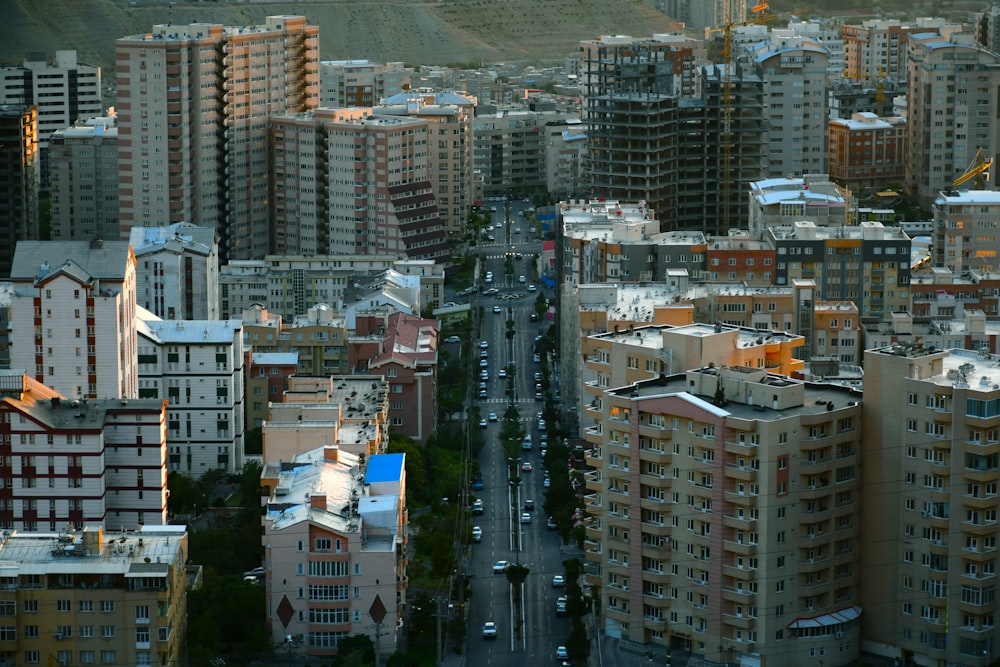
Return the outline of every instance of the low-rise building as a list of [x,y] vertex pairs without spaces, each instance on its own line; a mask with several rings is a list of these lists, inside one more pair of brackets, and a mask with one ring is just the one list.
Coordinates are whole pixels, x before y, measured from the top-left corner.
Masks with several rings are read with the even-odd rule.
[[850,119],[830,119],[828,128],[829,144],[828,166],[830,178],[839,185],[852,190],[883,186],[887,183],[901,182],[905,176],[906,138],[905,120],[897,117],[881,118],[870,112],[855,112]]
[[167,437],[170,470],[198,478],[210,470],[222,470],[230,474],[242,469],[244,452],[244,377],[243,324],[241,320],[206,321],[162,320],[143,308],[137,307],[137,327],[139,342],[139,398],[159,398],[167,401]]
[[297,637],[305,655],[319,659],[334,657],[339,640],[360,634],[372,638],[379,660],[395,652],[400,638],[402,611],[406,601],[408,516],[406,506],[405,455],[388,453],[364,458],[331,444],[284,459],[265,462],[261,483],[269,491],[263,518],[268,622],[275,645],[284,642],[287,636]]
[[811,342],[812,344],[811,357],[837,358],[840,363],[859,366],[864,342],[861,332],[859,310],[856,304],[850,301],[840,301],[832,302],[819,300],[813,303],[812,312]]
[[9,635],[4,638],[3,657],[10,664],[87,665],[155,665],[177,667],[187,664],[187,592],[189,588],[188,539],[186,526],[143,526],[133,532],[104,530],[100,524],[88,524],[81,530],[41,532],[28,531],[4,532],[0,545],[0,559],[4,563],[0,580],[4,587],[4,607],[8,609],[11,623],[16,615],[18,626],[9,626]]
[[101,524],[108,530],[134,530],[138,527],[167,524],[166,401],[149,399],[69,399],[29,377],[23,370],[0,370],[0,446],[5,452],[0,463],[0,477],[4,478],[3,503],[0,507],[0,530],[55,531],[69,524],[78,528],[91,523]]
[[764,238],[765,230],[776,225],[789,225],[800,220],[809,220],[820,226],[841,226],[849,223],[850,203],[846,194],[824,174],[808,174],[800,178],[773,178],[750,183],[748,229],[752,238]]

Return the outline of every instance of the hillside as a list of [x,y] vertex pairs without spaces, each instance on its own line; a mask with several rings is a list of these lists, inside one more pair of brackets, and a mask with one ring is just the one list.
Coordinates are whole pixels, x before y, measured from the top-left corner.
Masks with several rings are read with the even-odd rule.
[[408,64],[437,64],[562,61],[583,40],[610,33],[644,36],[675,29],[673,22],[654,8],[653,0],[393,0],[304,0],[297,2],[204,1],[98,0],[1,0],[0,19],[6,37],[0,44],[0,63],[19,63],[29,51],[52,53],[58,49],[77,49],[81,63],[100,65],[108,77],[114,57],[114,40],[121,36],[146,32],[156,23],[186,24],[200,22],[245,25],[262,22],[267,15],[300,14],[319,27],[322,59],[366,58],[382,62],[402,61]]

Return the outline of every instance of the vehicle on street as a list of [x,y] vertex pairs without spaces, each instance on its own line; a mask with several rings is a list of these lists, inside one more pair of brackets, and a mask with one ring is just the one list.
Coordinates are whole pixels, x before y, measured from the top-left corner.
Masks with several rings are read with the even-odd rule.
[[537,290],[536,286],[533,284],[529,284],[528,287],[528,291],[531,292],[536,292]]
[[521,470],[524,472],[530,472],[533,470],[533,466],[531,462],[530,461],[526,461],[522,463]]
[[495,639],[497,636],[497,628],[495,622],[486,622],[483,627],[483,631],[482,631],[484,639]]
[[483,295],[494,295],[499,293],[499,289],[495,288],[489,288],[483,292]]
[[556,601],[556,605],[555,609],[557,616],[567,616],[567,598],[564,596],[559,596]]
[[490,233],[487,237],[487,240],[492,242],[497,240],[496,239],[495,236],[491,234]]
[[537,422],[537,426],[538,430],[543,432],[546,431],[546,423],[544,419],[539,419]]
[[482,490],[484,487],[484,482],[483,477],[481,473],[477,473],[474,479],[472,486],[473,490]]
[[502,311],[501,307],[498,305],[494,305],[492,309],[493,313],[501,313]]
[[477,499],[473,502],[472,509],[472,513],[475,515],[480,515],[484,514],[484,505],[482,499]]
[[533,322],[538,322],[539,318],[539,317],[538,313],[534,312],[532,312],[529,317],[530,321]]
[[529,499],[524,501],[523,509],[526,511],[534,511],[535,507],[535,500]]
[[491,422],[497,422],[498,420],[498,416],[496,412],[491,411],[488,415],[488,420]]
[[497,207],[495,206],[493,206],[490,208],[491,212],[497,212]]
[[488,370],[484,369],[480,371],[480,377],[481,381],[485,381],[489,379],[489,374]]
[[521,514],[521,520],[520,520],[522,524],[530,524],[532,521],[532,515],[529,513],[525,512]]
[[480,353],[480,359],[484,359],[488,358],[488,350],[481,350]]
[[548,517],[546,524],[546,528],[549,530],[557,530],[558,526],[557,522],[552,517]]
[[516,252],[515,254],[515,258],[519,260],[522,259],[523,259],[523,254],[520,252]]
[[492,567],[493,574],[501,573],[505,573],[509,569],[510,565],[509,561],[504,560],[500,560],[495,562]]
[[488,341],[484,340],[481,340],[479,344],[480,349],[488,349],[489,345]]
[[264,577],[266,573],[265,569],[262,565],[261,567],[257,567],[245,572],[244,573],[244,578],[249,577],[260,578]]
[[482,528],[478,526],[474,526],[472,530],[472,536],[473,542],[477,542],[477,543],[482,541]]
[[446,338],[444,342],[447,343],[460,343],[462,339],[458,336],[454,335]]
[[487,421],[485,418],[481,418],[479,422],[479,426],[484,429],[487,428]]
[[538,353],[534,353],[533,356],[533,362],[536,363],[540,363],[541,361],[541,355]]
[[489,361],[488,363],[488,359],[480,359],[480,368],[484,368],[488,367]]
[[479,390],[479,395],[478,395],[480,399],[487,399],[488,397],[488,393],[486,389],[485,388]]
[[552,586],[559,588],[565,586],[565,578],[561,575],[554,575],[552,578]]
[[497,374],[498,379],[504,379],[507,377],[507,373],[505,369],[500,369],[498,372],[498,376]]
[[535,395],[535,399],[536,401],[540,401],[544,400],[544,397],[541,391],[536,391]]
[[526,278],[524,275],[520,275],[519,278],[519,283],[523,284],[526,283]]
[[555,656],[557,660],[565,660],[569,658],[568,652],[565,646],[558,646],[556,650]]
[[551,477],[547,476],[546,476],[543,481],[543,487],[546,488],[550,488],[551,486]]

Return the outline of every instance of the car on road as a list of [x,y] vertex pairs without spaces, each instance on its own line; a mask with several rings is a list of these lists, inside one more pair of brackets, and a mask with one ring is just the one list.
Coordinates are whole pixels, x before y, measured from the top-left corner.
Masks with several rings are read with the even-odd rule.
[[532,521],[532,515],[526,512],[522,512],[520,522],[523,524],[530,524]]
[[482,399],[486,399],[488,398],[488,394],[487,390],[484,388],[479,390],[478,398]]
[[538,322],[539,318],[539,317],[538,313],[534,312],[532,312],[529,317],[530,321],[533,322]]
[[479,344],[480,349],[488,349],[489,345],[488,341],[484,340],[481,340]]
[[529,499],[524,501],[523,509],[526,511],[534,511],[535,507],[535,500]]
[[482,369],[480,373],[480,377],[481,381],[487,381],[489,378],[489,374],[488,370],[484,369]]
[[510,565],[509,561],[503,560],[499,560],[494,563],[492,567],[493,574],[504,573],[509,569]]
[[521,470],[524,472],[530,472],[533,470],[533,466],[531,462],[529,461],[525,461],[522,463]]
[[540,363],[541,361],[541,355],[538,353],[534,353],[533,356],[533,362],[536,363]]
[[484,429],[487,428],[487,421],[485,418],[481,418],[479,422],[479,426]]
[[487,236],[487,240],[492,242],[495,241],[496,241],[496,237],[492,234],[490,234]]
[[490,295],[494,295],[499,293],[499,289],[495,288],[489,288],[482,293],[486,296]]
[[[542,378],[542,377],[541,373],[536,371],[533,375],[533,378],[536,383],[540,383]],[[536,415],[536,418],[541,419],[542,417],[542,413],[538,413],[538,415]]]
[[498,416],[496,412],[491,411],[488,415],[488,420],[491,422],[497,422],[498,420]]
[[480,359],[484,359],[488,358],[489,354],[488,350],[481,350],[480,353]]
[[489,364],[488,359],[480,359],[480,367],[483,368],[487,368]]
[[529,284],[527,289],[528,289],[529,292],[536,292],[537,289],[535,285],[533,284]]
[[247,571],[243,573],[244,578],[250,577],[257,578],[261,578],[265,576],[266,572],[264,567],[260,566]]
[[501,313],[502,311],[501,307],[498,305],[494,305],[492,309],[493,313]]
[[537,426],[538,430],[542,432],[546,431],[546,423],[544,419],[539,419],[537,422]]
[[552,578],[552,586],[558,588],[565,587],[565,580],[563,575],[554,575]]
[[555,656],[557,660],[565,660],[569,659],[568,651],[565,646],[558,646],[556,650]]
[[486,622],[483,627],[483,631],[482,631],[484,639],[493,639],[497,638],[497,628],[495,622]]
[[524,275],[520,275],[519,278],[519,283],[523,284],[526,283],[526,278]]
[[500,369],[498,372],[498,376],[497,374],[498,379],[503,379],[507,378],[507,371],[504,369]]
[[484,505],[482,499],[477,499],[473,502],[472,509],[472,513],[475,515],[480,515],[484,514]]
[[515,254],[515,258],[519,260],[522,259],[523,259],[523,254],[520,252],[516,252]]
[[549,530],[556,530],[559,526],[553,517],[548,517],[546,524],[546,528]]
[[445,338],[444,342],[447,343],[460,343],[462,339],[458,336],[454,335],[446,338]]
[[492,206],[490,209],[491,212],[497,212],[497,208],[496,206]]
[[546,476],[543,481],[543,487],[546,488],[550,488],[551,486],[551,477],[547,476]]
[[567,598],[564,596],[557,597],[555,611],[557,616],[566,616],[568,612],[567,611]]
[[472,529],[472,536],[473,542],[477,542],[477,543],[482,541],[482,528],[478,526],[474,526]]
[[536,401],[540,401],[544,400],[544,397],[541,391],[536,391],[535,395],[535,399]]

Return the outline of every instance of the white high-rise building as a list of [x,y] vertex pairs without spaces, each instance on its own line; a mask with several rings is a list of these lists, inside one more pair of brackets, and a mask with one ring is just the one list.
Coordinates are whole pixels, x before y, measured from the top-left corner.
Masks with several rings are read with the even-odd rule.
[[157,398],[167,400],[167,434],[168,468],[196,478],[213,469],[235,472],[242,469],[244,432],[244,381],[243,324],[241,320],[163,320],[140,306],[137,311],[139,385],[139,398]]
[[157,25],[148,33],[124,37],[116,41],[116,61],[118,74],[119,158],[120,183],[119,206],[123,239],[132,226],[164,226],[182,221],[219,230],[222,260],[261,258],[269,251],[268,148],[268,118],[273,114],[317,108],[319,101],[318,29],[300,16],[270,16],[261,26],[225,27],[219,24]]
[[136,398],[138,387],[135,314],[136,306],[135,258],[127,241],[20,241],[16,247],[11,275],[14,290],[11,321],[12,337],[11,364],[68,398]]

